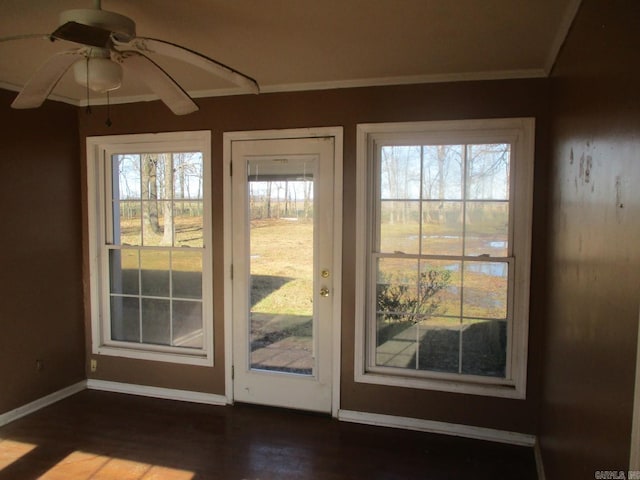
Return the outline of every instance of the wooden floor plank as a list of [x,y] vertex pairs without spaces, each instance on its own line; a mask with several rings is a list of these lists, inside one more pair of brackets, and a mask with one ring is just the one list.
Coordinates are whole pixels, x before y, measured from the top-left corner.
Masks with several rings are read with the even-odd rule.
[[95,391],[84,391],[33,414],[0,428],[0,480],[43,479],[83,480],[87,479],[184,480],[222,479],[230,480],[309,479],[492,479],[515,478],[522,480],[536,479],[535,464],[532,449],[454,437],[340,422],[330,418],[311,414],[243,405],[221,407]]

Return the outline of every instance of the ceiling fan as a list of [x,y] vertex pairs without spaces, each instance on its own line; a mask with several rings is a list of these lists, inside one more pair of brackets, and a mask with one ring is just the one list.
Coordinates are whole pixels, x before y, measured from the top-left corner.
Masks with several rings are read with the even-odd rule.
[[53,41],[64,40],[82,45],[82,47],[57,53],[51,57],[33,74],[10,106],[18,109],[37,108],[42,104],[65,73],[73,66],[74,79],[89,90],[100,93],[106,93],[120,88],[124,70],[135,74],[178,116],[198,111],[198,107],[193,100],[175,80],[150,58],[148,54],[157,54],[176,59],[195,66],[244,88],[247,92],[260,93],[256,80],[234,69],[193,50],[167,41],[136,36],[135,22],[126,16],[101,9],[101,0],[95,0],[95,8],[67,10],[60,13],[60,25],[53,33],[45,35],[23,35],[0,38],[0,42],[40,37]]

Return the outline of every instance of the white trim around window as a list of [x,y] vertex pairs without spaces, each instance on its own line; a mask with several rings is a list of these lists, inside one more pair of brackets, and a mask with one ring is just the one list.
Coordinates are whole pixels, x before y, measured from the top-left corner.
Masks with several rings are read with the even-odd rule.
[[[117,135],[87,138],[87,181],[92,353],[96,354],[184,364],[213,366],[212,244],[211,221],[211,131],[191,131],[152,134]],[[154,211],[161,219],[161,228],[173,226],[171,235],[164,234],[146,243],[145,222],[145,180],[142,171],[143,160],[139,160],[138,173],[132,173],[133,183],[140,183],[140,187],[132,186],[130,196],[121,196],[121,185],[116,186],[111,183],[129,180],[115,170],[111,162],[126,155],[138,156],[163,154],[165,165],[159,175],[171,168],[175,174],[179,167],[188,172],[178,179],[177,174],[165,177],[164,196],[161,200],[164,210]],[[139,328],[133,320],[127,320],[136,334],[120,332],[124,319],[116,327],[112,327],[111,308],[127,309],[126,302],[141,311]],[[130,204],[133,217],[139,218],[138,235],[140,240],[131,241],[124,231],[128,224],[120,219],[123,204]],[[124,291],[122,286],[114,287],[115,276],[121,281],[135,284],[136,292]],[[125,265],[124,252],[137,259],[133,268],[137,274]],[[143,325],[148,325],[146,339],[142,332]],[[145,274],[149,279],[144,292]],[[172,220],[166,219],[169,211]]]
[[[360,124],[357,129],[356,298],[355,382],[470,394],[522,399],[526,397],[526,385],[533,190],[534,138],[534,118],[508,118],[501,119],[369,124]],[[420,311],[414,300],[401,298],[414,280],[399,280],[392,298],[396,307],[381,311],[381,292],[392,283],[378,278],[389,278],[389,266],[404,262],[416,262],[418,283],[415,292],[421,292],[420,275],[425,275],[422,265],[440,265],[448,280],[456,277],[457,282],[442,302],[448,306],[435,322],[434,306]],[[486,323],[502,346],[499,370],[469,368],[470,359],[463,360],[463,332]],[[407,148],[417,151],[411,178],[404,177],[404,186],[395,192],[388,186],[392,175],[382,172],[383,157],[394,148]],[[421,366],[425,352],[434,345],[425,340],[431,333],[441,335],[444,330],[459,342],[458,367],[438,364],[434,367]],[[500,173],[470,175],[474,165],[466,166],[468,149],[485,145],[503,147],[508,157],[501,165]],[[427,149],[452,146],[458,150],[452,190],[437,175],[444,176],[434,159],[429,168],[424,161]],[[467,275],[466,270],[484,266],[501,267],[499,301],[485,300],[496,292],[485,285],[496,278],[487,273],[485,281],[476,273]],[[412,305],[411,319],[380,340],[378,334],[397,318],[407,319],[408,304]],[[444,233],[444,227],[437,225],[433,234],[425,219],[441,216],[432,223],[457,223],[461,233]],[[414,222],[416,231],[410,235],[396,226],[400,214]],[[467,210],[475,215],[483,208],[492,214],[476,224],[465,217]],[[479,238],[493,245],[486,251],[465,247],[465,243],[479,245]],[[501,241],[490,242],[489,227],[478,225],[483,223],[501,229],[496,238]],[[432,169],[429,180],[436,193],[425,194],[427,168]],[[401,353],[401,342],[414,343],[412,351]],[[482,297],[473,305],[464,295]],[[475,284],[467,287],[461,279],[465,276]],[[488,187],[486,180],[478,180],[482,175],[491,176]],[[424,238],[439,246],[431,250]],[[380,352],[380,341],[385,348],[397,350]],[[503,215],[501,223],[495,220],[498,211]],[[384,360],[394,355],[403,359],[391,361]],[[466,224],[475,231],[465,233]],[[500,325],[500,334],[495,333],[495,325]],[[405,213],[389,213],[393,208]],[[442,240],[458,236],[460,240]]]

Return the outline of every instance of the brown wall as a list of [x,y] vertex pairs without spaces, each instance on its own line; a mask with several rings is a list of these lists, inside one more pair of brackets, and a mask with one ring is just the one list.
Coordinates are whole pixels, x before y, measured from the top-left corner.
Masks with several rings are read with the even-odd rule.
[[549,237],[548,277],[547,282],[549,305],[544,338],[543,396],[540,437],[547,478],[593,478],[596,470],[627,470],[629,458],[640,287],[640,71],[640,3],[635,0],[584,0],[552,76],[552,156]]
[[[531,433],[535,431],[539,396],[540,334],[539,289],[533,288],[532,303],[528,399],[524,401],[357,384],[353,382],[355,258],[355,156],[357,123],[526,116],[537,117],[536,175],[541,185],[545,181],[547,113],[547,80],[521,80],[352,89],[199,99],[200,112],[184,117],[175,117],[160,103],[112,106],[112,128],[105,127],[105,108],[95,108],[90,117],[81,112],[79,117],[81,143],[86,136],[183,130],[212,130],[212,149],[214,165],[213,191],[214,262],[215,368],[177,366],[100,356],[97,373],[88,375],[92,378],[224,394],[223,300],[222,199],[222,134],[227,131],[328,126],[344,126],[344,211],[342,337],[342,366],[341,407],[347,409],[475,425]],[[537,269],[544,245],[544,193],[537,189],[534,216],[534,277],[539,279],[541,272]]]
[[[344,125],[344,245],[342,327],[342,408],[483,426],[539,434],[548,478],[593,478],[594,469],[626,469],[629,450],[640,282],[640,189],[635,185],[640,177],[640,73],[636,55],[640,48],[640,4],[635,0],[584,0],[551,79],[441,84],[200,99],[201,112],[185,117],[174,117],[158,102],[112,107],[113,127],[104,126],[105,108],[94,107],[94,113],[49,101],[41,110],[15,111],[7,107],[15,94],[0,90],[1,253],[0,296],[0,414],[83,379],[90,350],[88,318],[83,340],[83,278],[85,302],[87,271],[81,275],[83,239],[86,253],[86,175],[83,158],[79,160],[86,136],[182,130],[212,129],[214,168],[214,288],[216,343],[216,367],[208,368],[100,357],[97,374],[85,374],[93,378],[222,394],[224,390],[224,357],[222,295],[222,133],[226,131]],[[528,400],[518,401],[358,384],[353,382],[354,304],[355,127],[356,123],[500,117],[533,115],[537,118],[536,163]],[[44,361],[44,371],[35,371],[36,358]],[[536,407],[540,401],[540,423]]]
[[[81,207],[77,114],[74,107],[53,102],[36,111],[18,111],[8,108],[15,94],[0,89],[0,388],[0,413],[6,412],[84,379],[83,307],[81,265]],[[43,360],[44,370],[36,371],[36,359]]]

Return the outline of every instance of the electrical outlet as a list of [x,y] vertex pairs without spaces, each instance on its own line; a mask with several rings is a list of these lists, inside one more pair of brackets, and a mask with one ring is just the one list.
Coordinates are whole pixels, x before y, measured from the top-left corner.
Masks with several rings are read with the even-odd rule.
[[93,374],[94,373],[97,371],[97,360],[95,359],[91,359],[90,362],[90,370]]

